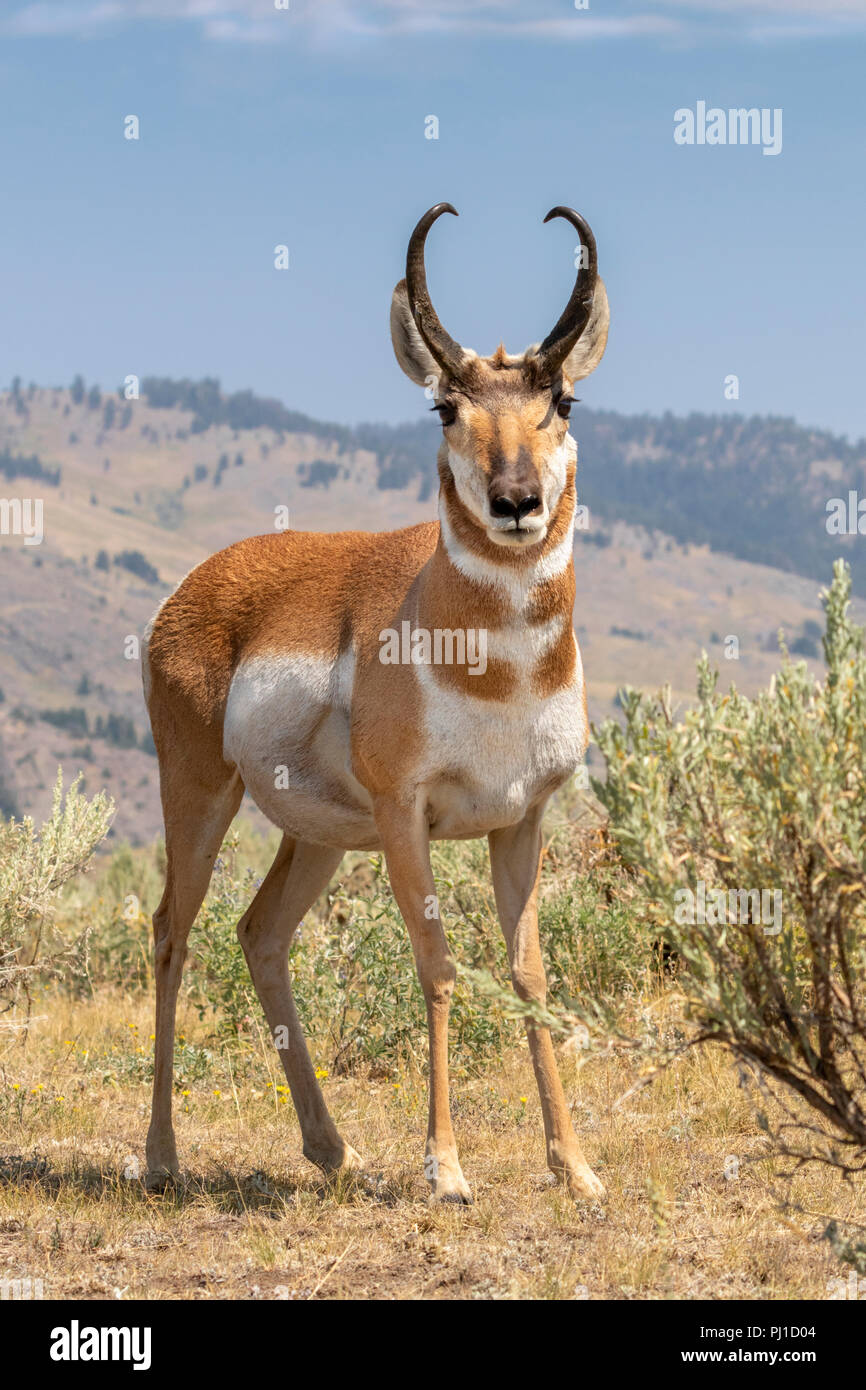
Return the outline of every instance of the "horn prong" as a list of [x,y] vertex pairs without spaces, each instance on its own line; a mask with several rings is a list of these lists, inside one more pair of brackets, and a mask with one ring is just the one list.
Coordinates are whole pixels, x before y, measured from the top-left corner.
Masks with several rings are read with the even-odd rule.
[[426,238],[431,226],[444,212],[459,216],[453,205],[442,201],[430,208],[419,220],[410,238],[406,262],[406,281],[409,304],[417,327],[427,346],[439,365],[453,377],[457,377],[465,355],[460,345],[447,333],[432,304],[427,284],[424,254]]
[[563,206],[558,206],[551,209],[543,220],[544,224],[558,217],[565,219],[578,233],[582,247],[587,253],[587,266],[580,265],[570,298],[555,326],[540,345],[537,356],[538,370],[551,375],[555,374],[571,351],[586,326],[592,310],[593,296],[598,273],[596,242],[591,229],[585,219],[573,209]]

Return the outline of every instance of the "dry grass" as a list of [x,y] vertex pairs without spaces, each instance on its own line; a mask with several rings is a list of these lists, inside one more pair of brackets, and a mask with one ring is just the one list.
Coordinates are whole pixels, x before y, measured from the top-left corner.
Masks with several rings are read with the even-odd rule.
[[[548,1183],[539,1110],[526,1049],[517,1049],[484,1077],[455,1082],[455,1123],[463,1164],[477,1199],[470,1209],[432,1207],[421,1172],[426,1105],[423,1077],[403,1074],[397,1084],[356,1077],[324,1080],[328,1101],[345,1137],[368,1157],[370,1176],[365,1184],[328,1186],[301,1156],[298,1124],[268,1056],[215,1048],[205,1078],[181,1084],[176,1125],[185,1178],[174,1190],[151,1195],[132,1174],[142,1162],[149,1096],[150,1000],[140,995],[131,1003],[105,988],[88,1002],[43,997],[27,1043],[17,1042],[0,1055],[0,1278],[42,1278],[46,1298],[547,1299],[826,1299],[828,1280],[846,1275],[821,1235],[828,1217],[855,1219],[863,1209],[856,1190],[825,1170],[812,1169],[785,1183],[766,1152],[746,1096],[722,1054],[709,1052],[684,1058],[651,1086],[615,1107],[635,1078],[623,1056],[596,1058],[579,1069],[574,1056],[563,1056],[564,1080],[588,1157],[609,1188],[606,1208],[576,1206]],[[183,1002],[179,1028],[192,1058],[207,1034],[190,1006]],[[732,1158],[739,1160],[739,1176],[725,1177]]]

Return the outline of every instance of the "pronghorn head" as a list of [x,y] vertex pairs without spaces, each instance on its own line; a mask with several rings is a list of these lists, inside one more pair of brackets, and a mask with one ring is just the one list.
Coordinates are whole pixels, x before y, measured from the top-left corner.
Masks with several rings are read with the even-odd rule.
[[427,287],[424,257],[425,238],[434,221],[444,212],[457,213],[449,203],[439,203],[422,216],[410,238],[405,277],[394,290],[391,312],[392,341],[399,365],[414,382],[431,388],[444,433],[439,457],[440,473],[449,506],[459,512],[460,530],[505,548],[535,546],[545,538],[575,469],[576,444],[567,431],[573,384],[595,370],[605,350],[609,323],[608,297],[598,271],[595,239],[586,221],[572,209],[557,206],[544,218],[565,217],[579,234],[582,250],[576,282],[563,313],[544,341],[513,357],[501,346],[487,358],[461,346],[448,335],[434,310]]

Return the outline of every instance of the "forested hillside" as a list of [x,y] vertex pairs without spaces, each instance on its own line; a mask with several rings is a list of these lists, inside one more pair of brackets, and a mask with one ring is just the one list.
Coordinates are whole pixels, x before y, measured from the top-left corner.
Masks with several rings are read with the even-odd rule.
[[[46,815],[59,761],[69,774],[83,769],[88,787],[107,786],[118,801],[117,836],[146,841],[160,829],[156,771],[135,644],[157,605],[193,565],[233,540],[272,531],[281,516],[296,530],[387,530],[434,517],[439,425],[430,413],[405,426],[324,424],[249,391],[224,393],[217,382],[143,378],[139,400],[76,378],[68,388],[14,383],[0,400],[0,813]],[[862,593],[866,585],[857,536],[838,538],[826,532],[826,501],[863,487],[865,448],[779,420],[708,417],[626,417],[578,408],[572,417],[580,452],[579,493],[591,523],[576,536],[577,595],[574,620],[585,662],[592,719],[612,713],[624,683],[651,689],[668,680],[678,698],[689,699],[695,661],[703,648],[745,692],[759,688],[773,670],[780,626],[793,653],[820,661],[818,592],[840,551],[850,559]]]
[[[853,445],[827,432],[800,427],[792,419],[735,415],[635,416],[578,408],[572,417],[584,464],[582,487],[599,519],[624,521],[665,532],[681,543],[691,543],[813,578],[825,579],[840,552],[852,566],[855,591],[866,595],[866,563],[855,535],[841,537],[827,533],[827,503],[832,497],[866,496],[866,438]],[[320,422],[246,390],[225,396],[214,378],[198,382],[146,378],[141,393],[152,407],[174,407],[193,412],[191,431],[199,433],[218,423],[239,430],[267,427],[281,434],[298,433],[331,441],[342,452],[361,448],[375,454],[380,489],[415,489],[422,500],[436,489],[436,420],[427,418],[401,425],[363,424],[353,428]]]

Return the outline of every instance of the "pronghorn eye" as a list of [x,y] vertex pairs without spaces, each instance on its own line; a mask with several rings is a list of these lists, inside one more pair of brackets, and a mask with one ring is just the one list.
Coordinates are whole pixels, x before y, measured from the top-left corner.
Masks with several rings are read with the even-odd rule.
[[576,398],[569,396],[561,396],[557,402],[556,407],[558,415],[562,418],[567,419],[570,417],[570,412],[571,406],[577,402]]
[[456,409],[451,403],[441,402],[433,406],[431,409],[439,413],[440,421],[444,428],[454,423],[456,419]]

